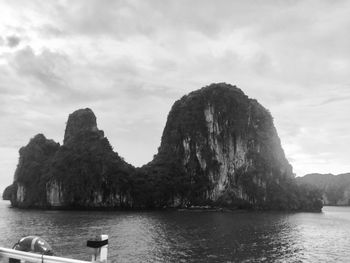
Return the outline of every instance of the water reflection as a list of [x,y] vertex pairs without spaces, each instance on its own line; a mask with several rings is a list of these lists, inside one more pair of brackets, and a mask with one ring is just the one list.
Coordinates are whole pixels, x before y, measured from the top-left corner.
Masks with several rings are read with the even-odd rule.
[[28,235],[39,235],[49,242],[53,247],[57,255],[72,257],[77,259],[90,260],[90,250],[85,246],[87,240],[92,236],[104,233],[109,235],[109,259],[119,262],[251,262],[298,262],[341,261],[346,262],[350,255],[350,208],[325,208],[323,213],[274,213],[252,212],[222,213],[198,212],[90,212],[58,211],[26,211],[7,208],[7,203],[0,202],[0,242],[2,246],[10,247],[21,237]]

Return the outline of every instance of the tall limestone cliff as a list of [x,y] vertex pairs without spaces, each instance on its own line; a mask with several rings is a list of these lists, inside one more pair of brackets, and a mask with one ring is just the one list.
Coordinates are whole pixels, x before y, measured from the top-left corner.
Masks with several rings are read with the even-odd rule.
[[[161,169],[163,175],[168,173],[168,180],[173,181],[172,185],[178,186],[167,192],[174,205],[197,205],[210,203],[234,206],[249,206],[276,209],[307,209],[314,206],[313,202],[318,203],[317,211],[320,207],[318,199],[310,200],[305,203],[295,182],[291,166],[286,159],[270,113],[254,99],[249,99],[239,88],[223,83],[211,85],[191,93],[176,101],[169,113],[158,154],[152,162],[145,167],[155,178]],[[165,162],[169,168],[164,167]],[[175,175],[173,171],[177,171]]]

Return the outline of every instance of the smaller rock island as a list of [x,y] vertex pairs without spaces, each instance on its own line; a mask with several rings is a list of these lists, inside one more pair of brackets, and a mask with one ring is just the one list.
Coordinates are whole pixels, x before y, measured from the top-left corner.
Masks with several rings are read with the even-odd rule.
[[316,173],[312,174],[308,174],[302,177],[296,178],[299,185],[307,185],[310,187],[316,188],[322,194],[323,204],[330,206],[350,206],[350,173],[346,173],[337,175],[329,174],[319,174]]

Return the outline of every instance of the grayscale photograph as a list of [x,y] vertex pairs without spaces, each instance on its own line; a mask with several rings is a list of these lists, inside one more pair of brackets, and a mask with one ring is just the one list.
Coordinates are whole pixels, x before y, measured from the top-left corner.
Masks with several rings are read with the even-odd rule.
[[272,262],[350,262],[350,1],[341,0],[30,0],[0,0],[0,263],[117,263]]

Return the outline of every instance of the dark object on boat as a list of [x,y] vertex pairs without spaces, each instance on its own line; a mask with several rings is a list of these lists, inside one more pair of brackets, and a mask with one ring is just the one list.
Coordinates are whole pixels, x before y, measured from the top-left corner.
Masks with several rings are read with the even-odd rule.
[[[53,255],[53,251],[50,245],[43,239],[37,236],[26,236],[28,237],[24,237],[17,242],[13,247],[13,249],[26,252],[30,252],[43,255],[48,255],[52,256]],[[18,263],[21,261],[19,260],[10,258],[8,263]]]
[[108,239],[104,240],[91,240],[87,241],[87,247],[96,248],[100,248],[108,244]]

